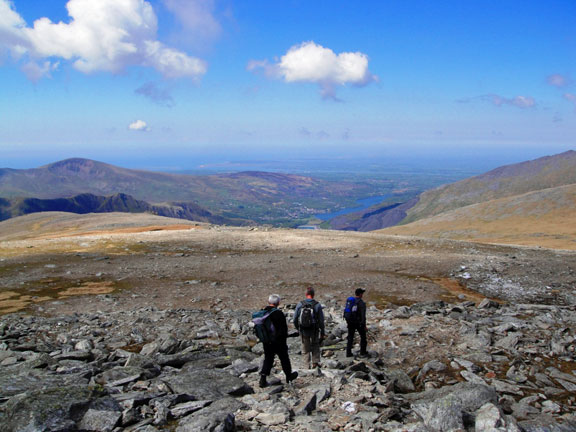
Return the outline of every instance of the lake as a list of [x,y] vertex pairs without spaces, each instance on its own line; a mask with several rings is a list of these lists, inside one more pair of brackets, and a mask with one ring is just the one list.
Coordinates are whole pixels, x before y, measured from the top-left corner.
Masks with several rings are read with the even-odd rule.
[[330,220],[337,216],[357,212],[368,208],[374,205],[378,204],[391,197],[393,195],[389,194],[387,195],[370,197],[357,200],[357,206],[353,207],[345,208],[334,212],[328,213],[323,213],[315,214],[314,216],[319,219],[326,221]]

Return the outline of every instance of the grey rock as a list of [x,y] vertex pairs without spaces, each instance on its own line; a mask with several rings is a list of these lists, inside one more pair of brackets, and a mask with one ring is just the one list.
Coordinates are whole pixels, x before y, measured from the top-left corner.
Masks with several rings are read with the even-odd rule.
[[112,394],[113,398],[124,407],[136,407],[148,404],[151,400],[165,395],[165,393],[153,392],[125,392],[121,393]]
[[484,379],[477,375],[467,370],[460,371],[460,375],[468,382],[476,384],[487,385],[486,381]]
[[547,401],[542,402],[542,411],[546,413],[560,413],[562,408],[561,407],[561,406],[554,402],[549,400],[545,400]]
[[500,380],[495,379],[493,380],[492,381],[492,385],[496,390],[496,391],[500,393],[504,393],[516,395],[523,396],[524,394],[520,388],[519,386]]
[[492,403],[487,403],[480,408],[475,414],[475,423],[474,428],[475,432],[521,432],[521,430],[518,426],[514,418],[504,415],[498,407]]
[[88,340],[85,339],[80,341],[75,344],[74,349],[77,351],[89,351],[94,347],[92,341]]
[[80,430],[99,432],[109,432],[113,430],[122,417],[122,411],[117,411],[103,410],[90,408],[83,417],[79,425]]
[[425,377],[430,371],[434,371],[438,372],[446,370],[447,366],[443,363],[439,361],[436,360],[432,360],[424,364],[417,377],[416,380],[418,382],[422,381]]
[[166,383],[171,388],[174,393],[185,393],[190,395],[199,400],[204,399],[219,399],[228,396],[240,396],[254,392],[252,388],[241,379],[232,375],[226,371],[215,369],[207,369],[199,373],[196,371],[183,371],[176,375],[162,377],[162,381]]
[[111,387],[124,385],[137,380],[143,377],[152,377],[148,370],[135,367],[115,367],[104,372],[94,377],[94,381],[99,384]]
[[534,377],[539,384],[543,384],[547,386],[554,387],[555,385],[545,374],[541,373],[536,373],[535,372]]
[[573,384],[576,384],[576,376],[571,374],[565,373],[553,367],[550,367],[546,369],[546,371],[551,378],[567,381]]
[[143,346],[140,351],[141,356],[150,356],[155,354],[159,352],[159,344],[156,340],[152,342],[148,343]]
[[200,401],[194,401],[178,404],[170,408],[170,413],[172,417],[177,418],[183,417],[193,413],[211,404],[214,401],[208,400],[204,400]]
[[315,392],[312,396],[307,398],[302,402],[294,409],[295,415],[309,415],[316,409],[317,403],[317,397]]
[[519,426],[522,428],[523,432],[572,432],[576,431],[576,421],[571,420],[567,420],[560,424],[552,417],[547,415],[542,415],[537,418],[525,421],[519,422]]
[[570,381],[566,381],[562,379],[556,378],[557,382],[563,387],[570,392],[576,392],[576,384],[575,384]]
[[393,387],[396,392],[401,393],[407,393],[415,391],[415,387],[409,376],[403,371],[399,369],[389,369],[384,372],[385,376],[391,382],[393,382]]
[[92,353],[91,352],[83,351],[71,351],[69,352],[63,353],[55,357],[55,359],[60,360],[64,360],[68,359],[69,360],[92,361],[94,357]]
[[520,340],[520,336],[516,334],[511,334],[507,336],[500,339],[495,342],[495,346],[498,347],[502,348],[509,351],[514,351],[516,350]]
[[280,425],[288,422],[290,418],[289,414],[285,412],[281,412],[279,413],[261,413],[256,416],[255,420],[262,424],[266,426]]
[[5,431],[68,431],[76,430],[76,422],[80,421],[88,409],[90,402],[99,395],[89,386],[77,385],[51,388],[29,392],[25,392],[11,398],[2,408],[0,412],[0,424]]
[[234,413],[245,406],[242,402],[232,398],[227,398],[216,401],[209,406],[198,411],[181,419],[175,432],[230,432],[235,431],[235,417]]
[[518,403],[514,403],[511,407],[514,417],[521,420],[526,419],[532,418],[540,414],[540,410],[533,407],[526,403],[519,402]]
[[454,360],[453,361],[461,367],[465,368],[466,370],[470,372],[475,373],[480,372],[481,368],[469,360],[458,358],[454,358]]
[[506,374],[506,377],[510,380],[520,384],[524,383],[528,380],[527,376],[520,372],[513,366],[508,369],[508,370]]
[[421,393],[413,393],[404,395],[405,398],[413,402],[414,404],[422,402],[432,402],[439,401],[448,396],[459,401],[464,411],[473,413],[487,402],[496,403],[499,398],[494,388],[485,385],[466,383],[460,383],[452,386],[447,386],[437,389],[428,390]]
[[77,385],[88,384],[88,379],[82,374],[57,375],[51,374],[43,369],[25,369],[21,371],[17,369],[6,368],[0,370],[0,397],[8,397],[29,391],[45,388],[60,387],[66,387],[72,385]]
[[420,417],[428,430],[435,432],[444,432],[460,430],[464,430],[463,415],[463,408],[461,402],[456,398],[451,395],[449,395],[435,402],[425,402],[412,405],[413,411]]
[[311,392],[312,390],[316,396],[317,400],[317,403],[320,403],[328,399],[331,395],[331,388],[329,384],[322,384],[320,385],[314,386],[310,388]]
[[477,308],[480,309],[490,309],[488,308],[496,309],[500,307],[500,304],[494,301],[487,298],[485,298],[478,304]]

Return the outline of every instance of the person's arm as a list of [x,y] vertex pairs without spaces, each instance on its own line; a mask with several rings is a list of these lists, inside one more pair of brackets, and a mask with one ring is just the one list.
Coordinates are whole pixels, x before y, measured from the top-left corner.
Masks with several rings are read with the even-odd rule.
[[275,327],[276,333],[276,339],[286,339],[288,335],[288,329],[285,315],[282,311],[278,309],[271,314],[270,317]]
[[318,313],[317,311],[319,330],[320,328],[320,335],[323,339],[325,336],[325,319],[322,306],[319,302],[317,305]]
[[299,330],[299,326],[298,321],[299,315],[301,311],[302,304],[300,303],[298,303],[295,309],[295,311],[293,321],[294,327],[298,330]]
[[360,305],[361,321],[361,325],[365,327],[366,327],[366,303],[362,300],[361,299]]

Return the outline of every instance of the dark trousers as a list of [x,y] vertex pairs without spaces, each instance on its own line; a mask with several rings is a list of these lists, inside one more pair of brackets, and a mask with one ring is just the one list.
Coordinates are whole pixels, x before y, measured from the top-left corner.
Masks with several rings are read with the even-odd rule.
[[268,376],[270,373],[274,363],[274,359],[275,355],[277,355],[281,363],[282,368],[287,378],[291,375],[292,371],[291,363],[289,357],[288,353],[288,349],[285,339],[284,341],[271,343],[263,343],[264,351],[264,356],[265,354],[263,365],[260,373],[263,375]]
[[367,342],[366,327],[367,326],[352,322],[347,322],[348,329],[347,342],[346,353],[351,356],[352,352],[352,348],[354,344],[354,337],[356,330],[360,336],[360,354],[367,354]]

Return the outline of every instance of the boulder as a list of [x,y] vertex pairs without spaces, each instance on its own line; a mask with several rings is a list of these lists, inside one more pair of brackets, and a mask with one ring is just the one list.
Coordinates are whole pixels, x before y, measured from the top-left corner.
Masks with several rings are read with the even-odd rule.
[[11,398],[2,408],[0,412],[0,420],[3,430],[10,431],[36,431],[55,432],[76,430],[76,423],[82,419],[88,410],[91,401],[97,398],[100,394],[91,387],[84,385],[72,385],[25,392]]
[[179,422],[176,432],[231,432],[236,430],[235,421],[235,412],[245,406],[242,402],[232,398],[225,398],[215,402],[209,406],[183,418]]
[[174,375],[162,377],[161,380],[169,386],[174,393],[185,393],[194,397],[199,400],[206,399],[220,399],[229,396],[240,396],[253,393],[253,389],[241,379],[232,375],[226,371],[215,369],[208,369],[200,371],[184,371]]
[[475,432],[521,432],[521,430],[514,419],[509,416],[505,416],[499,408],[492,403],[486,403],[476,412],[474,428]]

